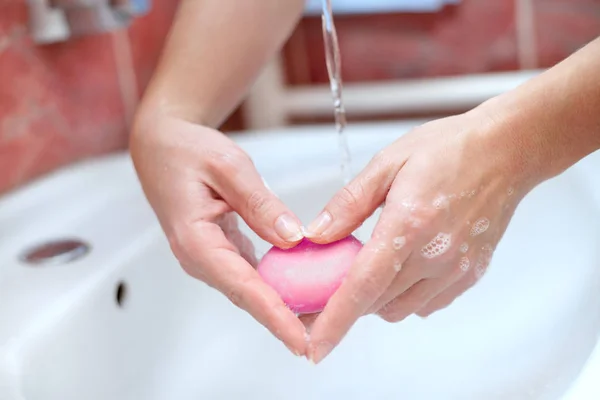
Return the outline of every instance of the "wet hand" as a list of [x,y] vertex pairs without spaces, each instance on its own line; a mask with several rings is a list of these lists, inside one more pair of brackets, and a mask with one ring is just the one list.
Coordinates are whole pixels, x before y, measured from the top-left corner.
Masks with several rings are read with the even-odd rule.
[[398,322],[415,313],[424,317],[447,306],[479,280],[486,272],[494,251],[506,228],[518,203],[532,186],[522,170],[514,144],[503,141],[496,123],[485,114],[474,112],[428,123],[407,134],[379,153],[357,177],[337,194],[308,229],[307,236],[317,243],[328,243],[344,237],[352,232],[383,203],[383,210],[371,237],[357,257],[344,282],[315,321],[311,329],[308,357],[317,363],[328,355],[361,316],[374,312],[388,322]]
[[299,243],[302,237],[299,221],[276,196],[267,189],[247,154],[220,132],[176,118],[161,116],[138,122],[131,139],[131,153],[141,182],[147,197],[158,217],[175,255],[187,273],[224,293],[233,303],[246,311],[267,328],[298,356],[306,353],[305,327],[286,306],[276,292],[261,279],[255,269],[256,260],[252,243],[238,230],[235,212],[263,239],[281,248],[289,248]]

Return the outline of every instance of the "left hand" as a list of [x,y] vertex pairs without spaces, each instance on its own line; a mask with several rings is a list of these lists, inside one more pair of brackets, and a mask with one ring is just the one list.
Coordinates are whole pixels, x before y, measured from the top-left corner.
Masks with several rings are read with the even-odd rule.
[[362,172],[333,198],[321,215],[308,229],[307,236],[317,243],[329,243],[349,235],[385,201],[383,211],[371,237],[357,257],[346,278],[312,326],[307,356],[316,364],[328,355],[361,316],[375,312],[388,322],[399,322],[414,313],[424,317],[447,306],[479,280],[486,271],[495,248],[504,233],[516,207],[525,194],[534,186],[536,173],[528,170],[527,163],[522,157],[523,150],[490,115],[476,109],[472,112],[427,123],[402,137],[378,154]]

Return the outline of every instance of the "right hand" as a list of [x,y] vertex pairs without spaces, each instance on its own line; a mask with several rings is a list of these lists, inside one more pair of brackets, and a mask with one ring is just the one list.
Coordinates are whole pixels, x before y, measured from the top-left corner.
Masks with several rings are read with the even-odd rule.
[[295,355],[304,355],[306,350],[305,328],[301,321],[289,310],[276,292],[261,279],[255,269],[256,260],[252,243],[238,230],[234,211],[263,239],[280,248],[291,248],[302,240],[300,221],[264,184],[248,155],[232,141],[218,131],[174,117],[159,115],[138,119],[131,138],[131,154],[146,196],[158,217],[173,252],[186,272],[222,292],[236,305],[249,313],[287,346]]

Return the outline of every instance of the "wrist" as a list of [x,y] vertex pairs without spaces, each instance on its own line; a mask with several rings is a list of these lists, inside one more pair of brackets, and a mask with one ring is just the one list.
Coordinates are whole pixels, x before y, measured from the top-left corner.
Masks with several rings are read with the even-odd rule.
[[538,130],[529,128],[526,116],[513,103],[513,99],[500,96],[489,100],[467,113],[468,118],[471,118],[475,127],[473,131],[477,148],[490,162],[494,169],[508,178],[510,185],[519,188],[521,192],[526,192],[552,176],[547,167],[548,152],[547,148],[550,144],[544,141]]
[[543,75],[515,90],[499,96],[488,101],[471,111],[481,120],[486,121],[484,130],[486,138],[490,143],[490,151],[503,153],[507,170],[530,188],[544,181],[560,174],[586,156],[600,148],[599,131],[595,129],[600,121],[595,114],[586,115],[581,113],[581,107],[570,99],[568,93],[560,89],[560,82],[553,81],[556,77]]
[[597,72],[600,65],[600,38],[559,64],[517,88],[490,100],[475,109],[471,112],[491,121],[489,135],[496,144],[498,149],[503,149],[526,178],[534,185],[561,173],[588,155],[600,149],[600,82],[597,78]]

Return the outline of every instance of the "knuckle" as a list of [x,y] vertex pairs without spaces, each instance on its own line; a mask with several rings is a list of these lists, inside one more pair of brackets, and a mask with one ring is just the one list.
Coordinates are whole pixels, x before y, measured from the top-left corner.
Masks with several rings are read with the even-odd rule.
[[359,302],[369,302],[374,299],[377,299],[381,293],[378,282],[374,274],[368,274],[361,279],[360,285],[360,289],[356,295]]
[[405,297],[407,298],[402,299],[402,309],[408,311],[413,311],[417,310],[423,306],[425,301],[424,300],[426,296],[425,296],[421,294],[417,294],[410,296]]
[[422,204],[416,204],[408,202],[407,205],[403,205],[404,208],[408,208],[408,212],[404,224],[408,230],[415,229],[427,231],[433,228],[437,220],[440,212],[433,207],[428,207]]
[[263,215],[272,208],[272,204],[268,197],[262,192],[257,190],[251,193],[248,197],[246,201],[246,208],[251,214],[256,215]]
[[229,286],[222,291],[226,296],[232,304],[239,308],[244,309],[246,308],[245,296],[249,290],[252,284],[252,278],[245,278]]
[[414,214],[421,222],[424,228],[432,227],[436,222],[440,213],[436,208],[432,207],[427,207],[421,204],[416,210]]
[[226,296],[232,304],[239,308],[242,308],[242,291],[239,287],[235,287],[228,289],[225,293]]
[[357,208],[361,207],[361,200],[364,196],[364,189],[363,185],[359,182],[354,182],[344,187],[340,190],[336,196],[335,203],[344,211],[350,211],[355,212]]
[[389,170],[393,170],[397,167],[399,163],[397,155],[389,147],[378,152],[373,158],[369,166],[375,167],[377,170],[382,171]]

